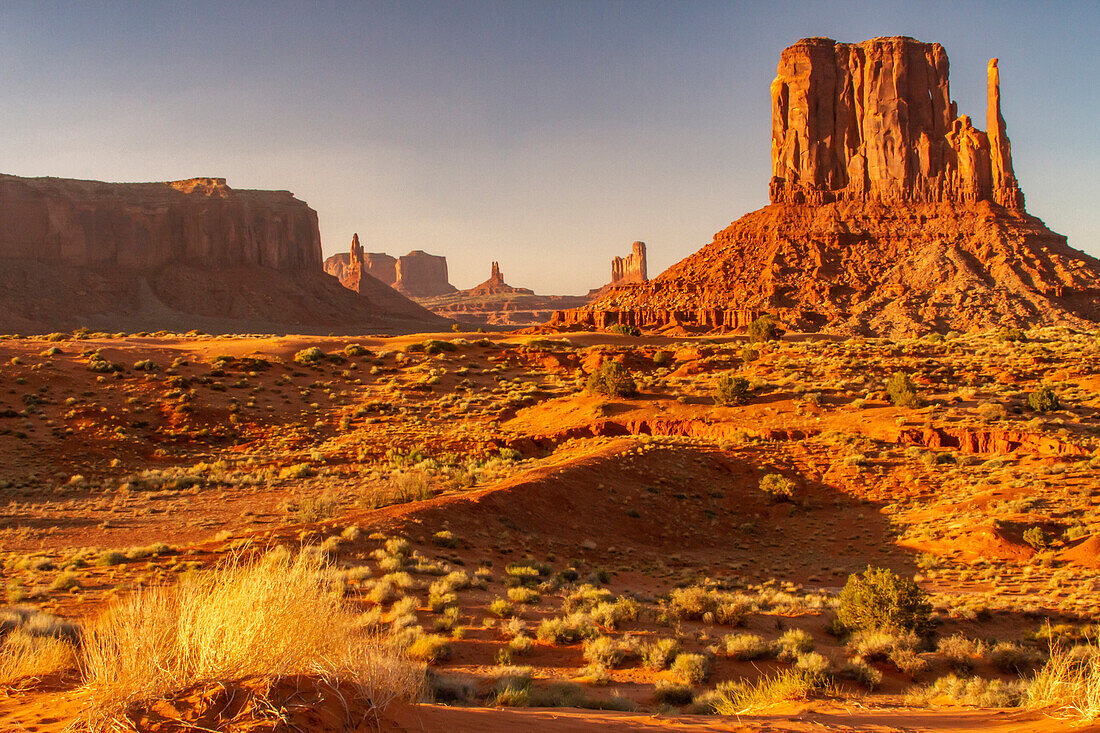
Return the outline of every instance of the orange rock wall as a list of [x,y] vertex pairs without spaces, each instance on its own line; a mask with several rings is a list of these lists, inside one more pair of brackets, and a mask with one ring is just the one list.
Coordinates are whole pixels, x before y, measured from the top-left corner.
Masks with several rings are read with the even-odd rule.
[[321,248],[316,212],[288,192],[234,190],[221,179],[192,179],[180,182],[123,184],[48,178],[24,178],[0,174],[0,257],[83,267],[110,268],[153,272],[170,263],[204,268],[263,267],[286,272],[318,271],[321,266]]
[[1010,147],[1000,109],[999,74],[995,58],[988,67],[987,133],[975,128],[969,116],[959,116],[950,95],[948,58],[938,43],[923,43],[907,37],[888,37],[850,44],[823,38],[807,38],[783,50],[771,88],[773,176],[770,189],[772,202],[820,204],[843,200],[872,200],[890,203],[955,201],[970,203],[989,199],[1010,208],[1023,209],[1023,200],[1012,169]]

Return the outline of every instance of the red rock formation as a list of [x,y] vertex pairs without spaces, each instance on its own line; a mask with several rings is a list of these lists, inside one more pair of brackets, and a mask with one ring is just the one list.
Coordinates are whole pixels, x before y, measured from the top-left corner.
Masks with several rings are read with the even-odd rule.
[[288,192],[234,190],[223,179],[205,178],[167,183],[118,184],[50,178],[22,178],[0,174],[0,330],[57,330],[82,326],[114,330],[201,329],[209,331],[258,330],[312,332],[380,330],[421,330],[446,323],[396,293],[374,292],[357,297],[322,272],[317,213]]
[[611,285],[616,285],[646,282],[648,280],[645,242],[635,241],[632,246],[632,254],[624,258],[616,256],[612,259]]
[[713,242],[647,283],[607,287],[583,313],[555,315],[554,322],[564,324],[617,322],[619,313],[663,313],[643,319],[665,328],[728,329],[705,314],[714,310],[776,313],[793,329],[903,336],[923,332],[1064,323],[1087,327],[1100,320],[1100,261],[1068,246],[1066,239],[1023,210],[1024,200],[1012,169],[1011,151],[1000,109],[999,70],[995,59],[988,65],[988,135],[974,127],[949,98],[948,62],[941,46],[905,38],[882,38],[858,44],[839,44],[827,39],[805,39],[783,51],[773,89],[771,206],[746,215],[715,236]]
[[444,256],[431,255],[419,250],[415,250],[397,259],[394,288],[410,297],[425,298],[456,292],[456,288],[449,284],[447,262]]
[[772,88],[772,202],[819,204],[843,200],[872,200],[892,203],[907,202],[993,200],[1003,205],[1021,209],[1024,201],[1016,185],[999,100],[999,78],[995,58],[988,68],[988,104],[989,136],[972,126],[969,116],[958,117],[950,97],[948,60],[942,46],[894,36],[849,45],[822,38],[804,39],[783,51]]
[[[352,244],[353,252],[358,246],[361,252],[362,266],[363,270],[379,281],[391,287],[395,285],[397,280],[396,271],[397,259],[384,253],[364,253],[359,245],[358,235],[354,233]],[[324,260],[324,270],[343,282],[353,257],[348,251],[332,255]]]
[[518,288],[508,285],[504,280],[499,268],[499,264],[494,261],[491,266],[491,274],[488,280],[468,290],[461,292],[467,296],[507,295],[522,294],[533,295],[534,291],[523,288]]

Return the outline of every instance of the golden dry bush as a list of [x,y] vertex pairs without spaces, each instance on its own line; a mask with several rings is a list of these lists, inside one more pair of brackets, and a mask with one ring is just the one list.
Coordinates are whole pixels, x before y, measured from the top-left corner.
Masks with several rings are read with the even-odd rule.
[[0,647],[0,687],[16,687],[30,685],[46,676],[74,669],[76,664],[76,651],[72,643],[67,639],[33,634],[23,629],[17,628],[5,636]]
[[412,699],[419,691],[424,675],[422,666],[408,661],[383,638],[364,632],[328,580],[321,561],[304,553],[289,561],[273,557],[248,565],[229,564],[210,572],[182,578],[177,586],[154,588],[134,594],[113,606],[96,621],[86,635],[82,661],[83,689],[87,700],[86,723],[100,729],[132,703],[166,697],[197,683],[257,678],[270,682],[292,675],[314,676],[352,689],[379,710],[395,699]]
[[1049,660],[1036,674],[1028,686],[1024,706],[1033,709],[1041,709],[1091,722],[1100,716],[1100,645],[1091,642],[1076,646],[1055,646],[1051,648]]

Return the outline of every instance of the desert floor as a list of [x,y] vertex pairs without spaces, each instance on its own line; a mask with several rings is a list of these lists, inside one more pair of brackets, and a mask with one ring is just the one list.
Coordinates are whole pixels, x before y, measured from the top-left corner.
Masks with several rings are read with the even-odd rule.
[[[88,625],[117,598],[233,558],[304,546],[328,559],[342,591],[371,627],[392,635],[430,665],[429,703],[395,703],[376,722],[384,730],[1041,731],[1085,729],[1054,711],[1027,709],[1025,685],[1053,644],[1090,641],[1100,606],[1100,349],[1094,334],[1044,328],[1019,341],[992,333],[897,341],[792,335],[747,349],[745,337],[635,337],[602,333],[421,335],[397,338],[352,338],[80,334],[0,339],[0,546],[7,603],[28,619],[45,616]],[[931,597],[937,626],[924,644],[845,638],[833,633],[834,602],[848,575],[881,566],[914,579]],[[83,706],[78,673],[9,681],[0,697],[0,730],[63,731]],[[810,651],[822,656],[832,682],[814,694],[738,717],[707,714],[716,685],[781,673]],[[149,730],[267,730],[253,721],[214,718],[202,692],[190,690],[166,707],[145,707],[133,718]],[[618,398],[586,390],[587,377],[614,359],[632,371],[638,394]],[[580,612],[580,635],[607,637],[604,657],[544,623]],[[716,405],[715,382],[730,372],[746,377],[752,390],[740,405]],[[922,405],[894,407],[883,386],[899,370],[912,376]],[[645,651],[661,638],[707,669],[650,662]],[[1028,394],[1051,386],[1062,404],[1044,413],[1028,407]],[[771,474],[782,476],[792,495],[778,500],[760,488]],[[768,651],[737,654],[755,636]],[[951,674],[971,686],[937,684]]]

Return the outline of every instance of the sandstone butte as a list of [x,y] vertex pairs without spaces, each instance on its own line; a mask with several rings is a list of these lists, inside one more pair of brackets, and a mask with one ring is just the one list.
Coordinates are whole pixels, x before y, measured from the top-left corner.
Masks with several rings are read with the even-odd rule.
[[114,183],[0,175],[0,332],[62,330],[84,326],[99,330],[204,330],[214,332],[252,331],[314,333],[409,332],[445,327],[448,323],[375,280],[356,293],[346,289],[321,269],[321,246],[316,212],[288,192],[235,190],[218,178],[199,178],[166,183]]
[[1067,240],[1028,212],[1012,166],[1011,148],[1002,112],[997,58],[988,63],[987,131],[978,130],[950,98],[949,63],[942,45],[889,36],[852,44],[821,38],[804,39],[784,50],[771,89],[772,115],[770,205],[742,217],[715,236],[712,242],[648,282],[609,287],[586,308],[554,313],[550,326],[565,328],[601,328],[620,323],[656,330],[710,331],[741,328],[758,315],[770,311],[795,330],[899,336],[926,332],[1061,323],[1087,326],[1100,320],[1100,261],[1068,246]]
[[450,284],[446,257],[427,253],[421,250],[414,250],[403,256],[396,258],[384,253],[366,253],[359,243],[358,235],[354,234],[350,252],[337,253],[324,260],[323,269],[343,282],[348,268],[353,266],[358,258],[362,270],[377,280],[411,298],[429,298],[457,292],[456,288]]

